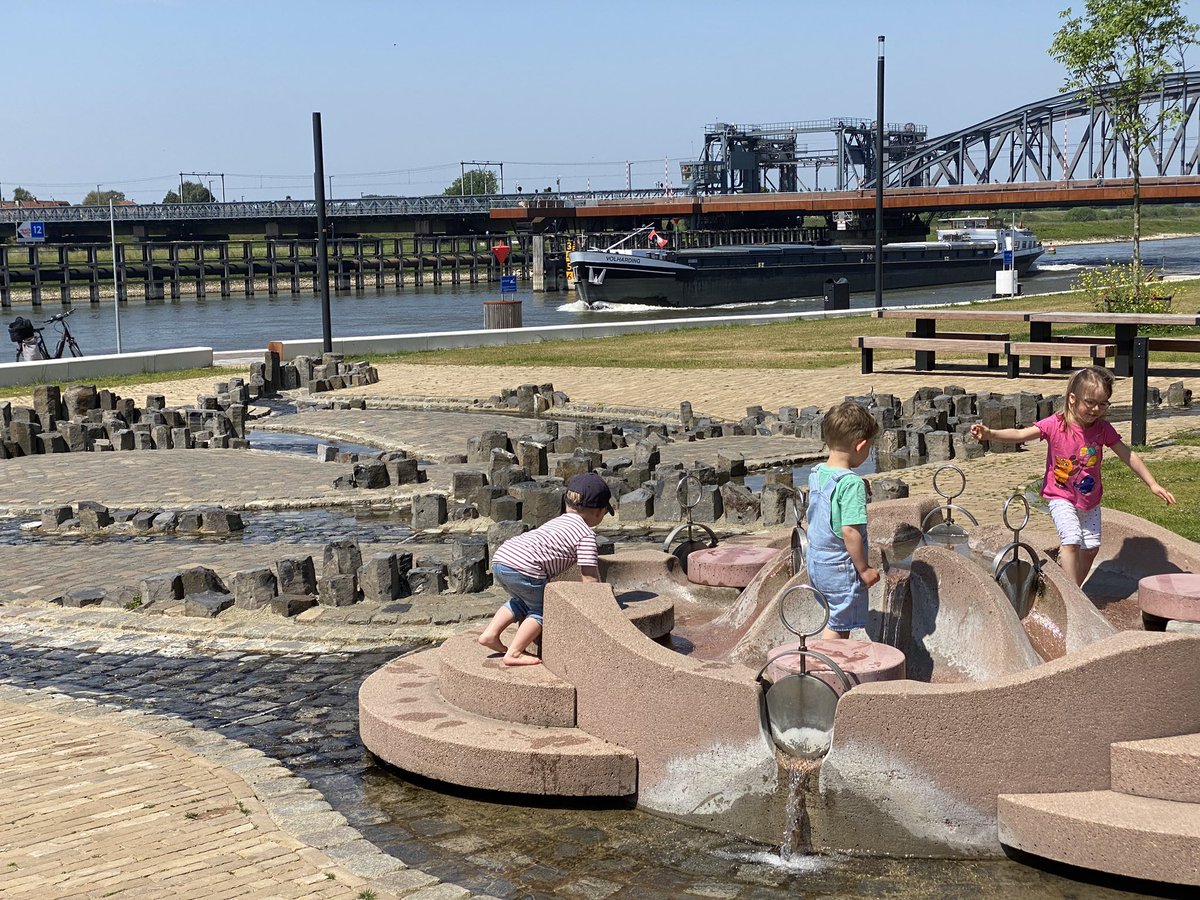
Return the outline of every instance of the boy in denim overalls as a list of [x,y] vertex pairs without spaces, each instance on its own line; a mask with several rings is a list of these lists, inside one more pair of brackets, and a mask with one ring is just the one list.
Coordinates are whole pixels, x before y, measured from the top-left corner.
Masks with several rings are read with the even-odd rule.
[[851,629],[865,627],[868,607],[868,589],[880,580],[879,572],[868,564],[867,513],[867,485],[861,477],[850,471],[865,462],[879,425],[866,407],[852,401],[846,401],[826,412],[822,423],[823,437],[829,451],[828,461],[814,468],[809,477],[807,520],[808,555],[807,568],[810,584],[824,594],[830,604],[830,620],[821,635],[823,639],[849,638]]

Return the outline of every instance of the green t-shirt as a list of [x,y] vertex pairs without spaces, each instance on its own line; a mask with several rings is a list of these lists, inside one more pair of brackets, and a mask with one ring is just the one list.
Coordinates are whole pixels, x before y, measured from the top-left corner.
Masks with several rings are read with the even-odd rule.
[[[866,525],[867,521],[867,501],[866,484],[862,477],[850,471],[839,480],[833,492],[830,512],[831,530],[839,540],[843,539],[842,530],[844,526]],[[818,477],[818,487],[823,489],[834,475],[848,470],[831,467],[825,464],[819,464],[816,470]]]

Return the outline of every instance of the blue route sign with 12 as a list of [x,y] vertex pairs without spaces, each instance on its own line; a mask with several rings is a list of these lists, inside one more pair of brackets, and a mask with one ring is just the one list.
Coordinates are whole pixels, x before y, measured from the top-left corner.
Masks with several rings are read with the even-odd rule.
[[17,243],[28,243],[43,242],[45,239],[45,223],[38,221],[25,221],[17,224]]

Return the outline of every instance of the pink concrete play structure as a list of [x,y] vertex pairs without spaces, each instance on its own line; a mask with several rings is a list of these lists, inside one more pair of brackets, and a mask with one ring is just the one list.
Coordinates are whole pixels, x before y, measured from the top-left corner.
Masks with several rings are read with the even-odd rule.
[[[1083,591],[1053,562],[1054,531],[1022,537],[1038,557],[1032,592],[1017,603],[993,577],[990,562],[1009,540],[1004,530],[968,527],[963,546],[914,545],[923,525],[942,520],[934,501],[892,500],[871,504],[871,551],[888,575],[873,591],[867,641],[805,643],[828,660],[783,654],[801,645],[779,614],[796,618],[807,576],[794,574],[790,532],[726,541],[694,567],[659,549],[623,550],[603,559],[603,585],[561,581],[547,587],[541,666],[506,669],[468,634],[393,662],[371,675],[359,692],[362,741],[378,757],[402,769],[451,783],[498,791],[569,796],[632,796],[646,810],[795,850],[962,857],[996,856],[1006,847],[1098,870],[1167,882],[1200,885],[1200,635],[1186,631],[1199,616],[1200,546],[1128,514],[1105,511],[1105,546]],[[821,681],[820,687],[800,683],[798,697],[829,696],[832,733],[821,731],[820,699],[804,712],[824,742],[788,745],[768,711],[768,696],[790,676]]]

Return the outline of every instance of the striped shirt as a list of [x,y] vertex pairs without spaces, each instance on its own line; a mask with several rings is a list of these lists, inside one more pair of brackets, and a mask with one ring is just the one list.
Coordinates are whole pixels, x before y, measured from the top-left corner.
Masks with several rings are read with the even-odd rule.
[[537,528],[505,541],[492,557],[492,562],[507,566],[532,578],[551,578],[562,573],[576,563],[582,567],[598,567],[597,544],[593,531],[577,513],[569,511]]

